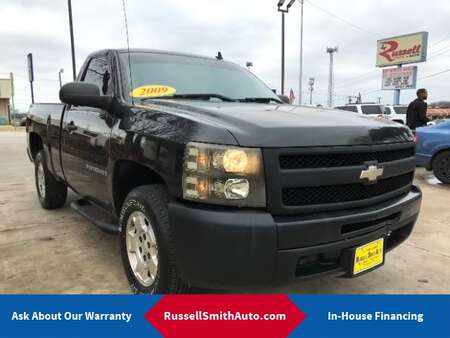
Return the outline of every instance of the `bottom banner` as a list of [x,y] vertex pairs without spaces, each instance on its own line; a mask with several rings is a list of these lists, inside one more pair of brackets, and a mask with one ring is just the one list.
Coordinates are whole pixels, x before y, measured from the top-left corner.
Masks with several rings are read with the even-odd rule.
[[14,338],[18,337],[35,338],[67,337],[198,337],[311,337],[318,338],[343,337],[347,338],[360,337],[405,337],[450,338],[450,296],[424,295],[230,295],[155,296],[111,295],[2,295],[0,299],[0,337]]

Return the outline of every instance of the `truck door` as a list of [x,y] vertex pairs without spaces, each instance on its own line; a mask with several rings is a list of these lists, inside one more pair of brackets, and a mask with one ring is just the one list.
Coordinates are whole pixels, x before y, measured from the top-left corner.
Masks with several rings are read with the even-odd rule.
[[[106,111],[97,108],[77,106],[68,106],[64,116],[62,135],[62,143],[63,149],[62,160],[64,173],[67,181],[72,188],[83,197],[94,201],[106,207],[112,205],[107,182],[108,178],[109,141],[111,130],[111,122]],[[110,69],[107,54],[90,57],[79,80],[97,85],[102,95],[113,93]]]

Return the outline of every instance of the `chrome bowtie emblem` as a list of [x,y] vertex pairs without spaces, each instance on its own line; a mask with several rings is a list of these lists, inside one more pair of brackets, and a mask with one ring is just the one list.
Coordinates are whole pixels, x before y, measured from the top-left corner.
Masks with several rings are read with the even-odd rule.
[[378,166],[376,165],[371,165],[365,170],[361,171],[360,178],[361,179],[366,179],[370,182],[376,182],[378,178],[382,176],[384,171],[384,168],[378,168]]

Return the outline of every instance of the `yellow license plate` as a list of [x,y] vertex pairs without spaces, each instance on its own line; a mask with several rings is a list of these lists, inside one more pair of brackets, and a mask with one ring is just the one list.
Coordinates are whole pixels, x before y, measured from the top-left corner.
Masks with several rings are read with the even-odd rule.
[[356,248],[355,252],[353,270],[353,274],[355,275],[373,268],[377,266],[382,265],[384,261],[384,238],[382,238],[369,243]]

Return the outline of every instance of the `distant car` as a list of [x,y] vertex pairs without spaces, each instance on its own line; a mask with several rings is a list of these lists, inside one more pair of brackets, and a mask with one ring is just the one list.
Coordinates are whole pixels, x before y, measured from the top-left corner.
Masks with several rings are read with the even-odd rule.
[[385,118],[384,113],[384,106],[380,104],[368,103],[363,103],[361,104],[347,104],[342,106],[338,106],[334,107],[336,109],[348,111],[356,113],[363,115],[367,115],[372,117],[381,118]]
[[384,111],[385,117],[390,120],[396,122],[403,124],[406,124],[406,114],[408,106],[406,105],[386,105]]
[[436,120],[432,120],[427,123],[427,126],[433,126],[438,124],[443,123],[447,121],[447,119],[434,119]]
[[416,129],[416,164],[434,172],[435,176],[443,183],[450,184],[450,118],[433,126],[424,127]]

